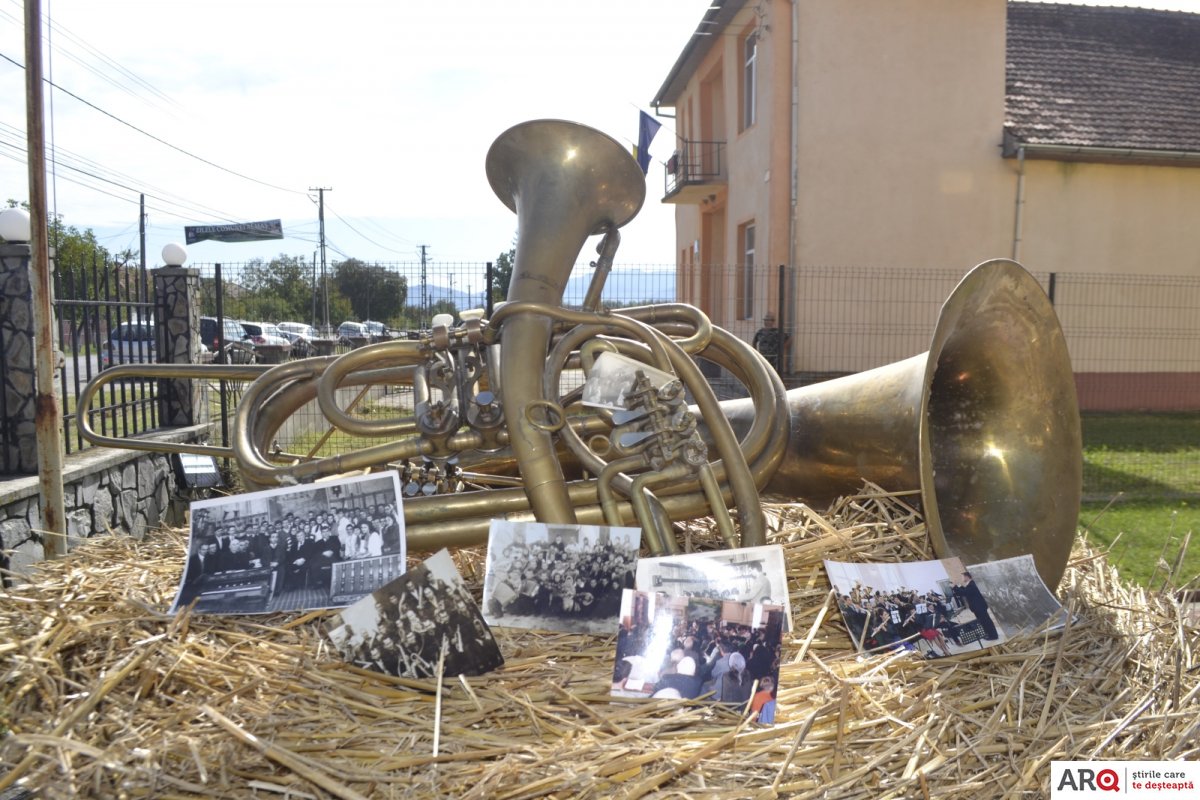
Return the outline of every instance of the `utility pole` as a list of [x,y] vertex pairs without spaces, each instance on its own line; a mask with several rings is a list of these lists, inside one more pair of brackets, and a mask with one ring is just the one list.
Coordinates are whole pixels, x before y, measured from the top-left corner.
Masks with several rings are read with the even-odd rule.
[[46,181],[41,0],[28,0],[25,4],[26,118],[31,234],[31,299],[34,327],[36,398],[35,430],[37,450],[39,496],[43,529],[43,552],[47,559],[66,553],[66,527],[63,476],[63,416],[61,402],[56,390],[57,362],[53,322],[52,285],[49,251]]
[[145,197],[144,193],[139,195],[140,199],[139,206],[139,234],[140,264],[143,275],[147,266],[146,255],[146,224]]
[[310,191],[318,191],[319,223],[319,242],[321,265],[321,273],[324,290],[324,336],[328,333],[330,327],[328,301],[328,278],[326,270],[326,253],[324,207],[324,192],[332,191],[332,187],[310,187]]
[[427,251],[428,245],[419,245],[421,256],[421,283],[422,313],[421,326],[423,329],[429,327],[426,323],[429,315],[429,304],[427,278]]

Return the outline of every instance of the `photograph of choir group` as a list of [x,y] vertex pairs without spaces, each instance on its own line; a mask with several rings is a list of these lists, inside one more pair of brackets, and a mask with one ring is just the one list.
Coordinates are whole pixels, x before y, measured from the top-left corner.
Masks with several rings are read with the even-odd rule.
[[773,723],[785,616],[783,606],[671,595],[629,589],[623,595],[611,694],[616,697],[698,699],[719,703],[754,716],[757,723]]
[[855,564],[827,561],[825,566],[849,632],[859,650],[913,649],[928,658],[944,657],[997,644],[1020,633],[1062,624],[1063,609],[1039,577],[1031,555],[964,567],[959,559],[893,564]]
[[494,519],[490,526],[483,597],[483,612],[488,624],[574,633],[616,633],[623,588],[632,588],[641,538],[641,528],[586,525],[559,525]]
[[238,614],[317,609],[348,605],[405,572],[405,533],[398,476],[395,471],[191,502],[188,558],[171,612],[193,604],[196,612]]
[[328,635],[345,660],[358,666],[396,676],[414,678],[436,678],[440,662],[443,676],[480,675],[500,667],[504,663],[499,647],[447,551],[443,549],[409,572],[342,611]]
[[778,545],[764,546],[702,552],[638,559],[634,588],[643,591],[651,591],[674,595],[783,606],[786,630],[790,630],[790,602],[783,549]]

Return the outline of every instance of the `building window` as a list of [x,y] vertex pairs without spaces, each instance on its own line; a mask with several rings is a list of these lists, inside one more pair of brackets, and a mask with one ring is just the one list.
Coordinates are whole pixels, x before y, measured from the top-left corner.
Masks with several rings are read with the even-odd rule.
[[737,278],[737,319],[751,319],[754,315],[754,295],[755,235],[755,226],[752,221],[739,226],[738,233],[739,250],[742,255]]
[[756,121],[756,86],[757,32],[751,32],[743,41],[743,64],[741,131],[751,127]]

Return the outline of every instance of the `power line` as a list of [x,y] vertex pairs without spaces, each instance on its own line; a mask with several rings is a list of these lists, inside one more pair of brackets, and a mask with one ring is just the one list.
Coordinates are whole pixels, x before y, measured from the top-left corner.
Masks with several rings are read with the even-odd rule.
[[[132,130],[188,157],[234,176],[266,187],[293,194],[305,194],[304,192],[283,187],[245,175],[234,170],[230,169],[183,149],[128,122],[47,79],[42,79],[50,86]],[[23,64],[0,52],[0,57],[21,69],[26,69]]]

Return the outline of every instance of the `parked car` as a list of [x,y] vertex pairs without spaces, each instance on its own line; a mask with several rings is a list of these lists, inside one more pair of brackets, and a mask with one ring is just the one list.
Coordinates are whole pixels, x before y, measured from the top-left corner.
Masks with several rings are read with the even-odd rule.
[[[253,347],[247,340],[247,334],[239,321],[226,317],[223,321],[223,330],[227,357],[226,362],[235,364],[252,363],[255,359]],[[209,351],[216,353],[220,347],[220,341],[218,335],[218,321],[216,317],[206,317],[200,317],[200,335],[201,341]]]
[[274,324],[258,322],[244,322],[240,323],[250,343],[257,347],[275,345],[290,349],[291,343],[287,338],[283,336]]
[[367,320],[362,323],[365,327],[369,336],[374,340],[389,338],[389,332],[386,326],[381,322],[371,320]]
[[312,340],[317,338],[315,329],[311,325],[295,322],[282,322],[277,324],[278,332],[292,343],[292,354],[298,357],[308,357],[312,352]]
[[[102,343],[100,349],[100,368],[103,369],[114,365],[144,363],[158,363],[158,358],[155,322],[151,320],[136,320],[120,323],[110,334],[108,340]],[[210,349],[202,341],[200,345],[201,353],[207,353]]]
[[100,349],[100,361],[102,369],[113,365],[135,363],[157,363],[157,353],[156,332],[153,320],[136,320],[119,324],[110,334],[107,341],[103,342]]
[[366,326],[362,323],[350,321],[345,321],[339,327],[337,331],[338,339],[365,338],[369,338],[370,334]]

